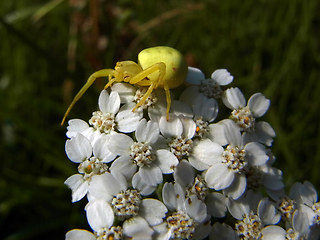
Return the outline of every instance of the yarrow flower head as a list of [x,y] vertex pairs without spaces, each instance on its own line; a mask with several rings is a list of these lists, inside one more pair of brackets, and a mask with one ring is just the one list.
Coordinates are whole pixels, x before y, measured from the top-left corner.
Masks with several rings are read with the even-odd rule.
[[[86,217],[91,230],[73,229],[66,233],[66,240],[127,240],[200,240],[204,239],[249,240],[318,240],[320,235],[320,205],[317,193],[313,185],[308,182],[294,184],[290,190],[289,194],[285,194],[281,170],[272,166],[276,159],[271,148],[275,132],[268,122],[258,119],[265,115],[271,103],[262,93],[255,93],[247,100],[239,88],[226,86],[232,83],[234,78],[226,69],[215,70],[208,79],[200,69],[189,67],[184,82],[189,85],[185,88],[171,94],[172,82],[168,84],[165,70],[170,74],[180,70],[178,66],[171,69],[169,64],[164,70],[163,62],[157,63],[149,68],[145,68],[131,61],[117,63],[115,70],[107,70],[109,82],[106,89],[101,92],[98,101],[98,110],[93,112],[88,121],[73,119],[68,122],[65,151],[70,161],[76,164],[77,172],[66,179],[65,183],[72,191],[72,202],[87,201],[85,208]],[[163,82],[158,81],[163,76]],[[146,59],[151,61],[146,54]]]

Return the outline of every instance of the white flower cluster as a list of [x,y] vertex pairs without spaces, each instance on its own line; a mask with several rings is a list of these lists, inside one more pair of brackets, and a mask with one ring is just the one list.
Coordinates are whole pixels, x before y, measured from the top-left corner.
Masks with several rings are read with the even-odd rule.
[[88,122],[78,119],[70,120],[67,129],[66,154],[71,161],[78,164],[78,173],[69,177],[64,183],[72,190],[72,202],[78,201],[86,196],[88,200],[85,210],[88,222],[93,231],[74,229],[66,233],[66,240],[110,240],[133,239],[142,240],[197,239],[223,240],[284,239],[291,240],[318,239],[320,230],[320,203],[315,188],[308,182],[293,184],[289,194],[285,194],[281,171],[273,166],[275,159],[270,149],[275,133],[269,123],[259,120],[268,110],[270,102],[262,93],[254,93],[247,102],[239,88],[225,87],[234,80],[226,69],[216,70],[208,80],[200,70],[190,67],[186,82],[190,85],[172,102],[169,120],[166,119],[166,98],[162,89],[153,92],[142,106],[133,113],[132,109],[147,90],[124,83],[115,84],[109,93],[105,90],[101,92],[98,102],[99,110],[94,112]]

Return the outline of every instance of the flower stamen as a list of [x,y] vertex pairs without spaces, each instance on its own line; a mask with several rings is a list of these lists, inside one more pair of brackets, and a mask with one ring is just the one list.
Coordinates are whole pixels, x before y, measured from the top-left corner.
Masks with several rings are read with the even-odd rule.
[[225,163],[229,169],[233,170],[235,172],[239,172],[243,170],[247,165],[248,164],[245,160],[245,150],[236,146],[234,147],[233,147],[230,145],[228,145],[225,150],[223,154],[224,159],[226,159],[222,162]]
[[195,230],[195,222],[187,215],[183,213],[179,212],[174,212],[172,215],[167,218],[167,222],[170,233],[171,231],[170,239],[178,240],[183,239],[191,239],[192,235]]
[[129,189],[127,190],[119,193],[113,198],[111,203],[113,207],[115,213],[120,219],[124,219],[132,217],[137,215],[139,210],[141,201],[142,201],[140,193],[137,190],[133,189],[134,190]]
[[208,125],[210,124],[206,121],[202,119],[204,118],[201,116],[197,116],[199,117],[195,117],[194,119],[196,126],[196,130],[195,137],[197,137],[202,138],[207,136],[209,132]]
[[231,119],[236,122],[239,127],[244,131],[249,132],[253,130],[251,129],[254,129],[255,122],[255,118],[254,118],[252,113],[248,106],[245,107],[233,110],[231,114]]
[[99,159],[95,157],[91,157],[91,158],[86,160],[79,164],[78,169],[79,173],[85,174],[84,175],[84,179],[86,180],[90,179],[93,175],[99,175],[104,173],[108,170],[108,166]]
[[199,85],[199,91],[205,95],[206,97],[211,98],[217,99],[221,98],[223,92],[219,84],[215,83],[217,82],[211,79],[206,79],[201,81],[201,85]]
[[238,221],[240,222],[236,223],[235,228],[241,240],[248,240],[257,239],[261,239],[262,235],[261,231],[262,227],[262,223],[260,218],[252,212],[251,212],[247,215],[246,213],[242,221]]
[[189,156],[190,155],[193,143],[192,139],[184,138],[180,136],[181,137],[175,137],[171,138],[171,140],[168,144],[170,148],[170,151],[179,159],[177,160],[181,160],[184,158]]
[[[154,92],[151,92],[151,93],[141,106],[143,110],[153,105],[157,102],[157,98]],[[136,92],[134,98],[134,100],[137,104],[142,99],[146,92],[147,92],[148,88],[144,87],[139,87]]]
[[94,129],[98,130],[102,133],[107,133],[107,134],[114,130],[116,125],[115,120],[114,114],[110,113],[103,113],[100,111],[96,111],[92,113],[92,116],[90,120],[89,119],[89,124],[93,126]]
[[152,148],[150,145],[143,143],[139,142],[135,142],[131,147],[131,152],[130,156],[131,156],[135,164],[140,167],[149,166],[150,166],[154,159],[155,158],[153,153],[152,152]]

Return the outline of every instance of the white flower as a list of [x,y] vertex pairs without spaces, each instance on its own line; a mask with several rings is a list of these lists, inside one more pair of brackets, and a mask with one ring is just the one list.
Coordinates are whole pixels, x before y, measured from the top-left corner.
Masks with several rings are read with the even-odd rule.
[[195,68],[189,67],[188,75],[186,81],[196,86],[189,87],[181,94],[180,99],[181,101],[186,103],[192,108],[194,116],[194,121],[196,124],[196,137],[202,138],[207,137],[214,138],[211,136],[209,136],[210,131],[209,124],[213,122],[216,118],[218,113],[218,104],[216,100],[222,95],[222,91],[220,86],[224,86],[232,82],[233,78],[230,74],[226,69],[219,69],[213,72],[210,79],[205,79],[204,75],[199,69]]
[[[90,186],[89,204],[93,204],[98,200],[102,200],[108,203],[112,208],[115,216],[121,219],[128,219],[138,215],[146,219],[150,225],[154,225],[162,223],[162,219],[167,211],[166,207],[158,200],[146,198],[143,200],[139,190],[129,188],[126,180],[123,176],[118,174],[116,175],[107,172],[102,175],[98,175],[93,177]],[[152,213],[152,209],[154,210]]]
[[111,167],[111,171],[121,173],[130,179],[138,168],[137,174],[140,175],[139,180],[142,180],[146,185],[157,186],[157,184],[162,183],[162,174],[168,174],[172,173],[174,168],[178,163],[177,159],[170,151],[161,148],[161,142],[158,146],[158,140],[161,140],[158,123],[150,121],[148,123],[144,118],[139,124],[135,133],[136,142],[130,137],[124,134],[117,134],[112,136],[109,145],[109,149],[114,153],[120,156],[113,163]]
[[188,100],[191,107],[193,111],[193,119],[196,125],[196,131],[194,137],[203,138],[207,137],[211,137],[210,134],[210,123],[212,123],[216,118],[218,114],[218,105],[217,101],[213,98],[209,98],[202,94],[199,94],[194,97],[188,97]]
[[188,73],[186,81],[187,82],[195,86],[190,87],[185,90],[181,97],[188,102],[187,97],[188,95],[191,100],[195,95],[202,94],[209,98],[213,98],[217,99],[221,97],[223,91],[220,87],[227,85],[233,81],[233,76],[225,69],[220,69],[216,70],[211,74],[211,78],[205,80],[205,76],[201,70],[193,67],[188,67]]
[[316,191],[313,185],[310,182],[306,181],[303,184],[299,182],[293,184],[290,189],[289,196],[284,193],[284,191],[281,191],[277,199],[278,208],[282,215],[284,219],[289,222],[293,222],[293,216],[295,211],[298,210],[306,214],[308,221],[309,226],[319,225],[320,213],[320,203],[318,200],[318,196]]
[[133,107],[135,106],[134,103],[130,104],[130,103],[123,105],[120,109],[120,97],[117,92],[113,91],[109,95],[107,91],[103,90],[100,94],[98,102],[99,108],[101,110],[93,112],[91,119],[89,121],[90,127],[85,121],[78,119],[73,119],[68,122],[68,128],[67,135],[69,138],[76,135],[77,133],[81,133],[91,140],[93,143],[99,138],[101,134],[112,134],[118,131],[121,132],[128,133],[133,132],[136,128],[139,122],[142,117],[142,112],[138,111],[132,112]]
[[165,138],[169,147],[170,151],[177,157],[177,159],[181,160],[188,157],[192,151],[193,143],[192,139],[195,134],[196,129],[196,125],[192,119],[181,116],[170,115],[169,121],[168,119],[167,121],[165,116],[161,116],[159,123],[160,131]]
[[286,239],[290,240],[309,239],[308,236],[310,230],[309,225],[308,217],[307,214],[301,211],[297,210],[294,211],[294,212],[290,223],[291,227],[287,229]]
[[[97,236],[101,238],[98,239],[107,239],[113,237],[116,239],[123,239],[123,236],[129,237],[133,239],[152,239],[153,231],[146,220],[139,216],[135,216],[123,222],[122,227],[118,227],[112,226],[114,218],[114,216],[112,212],[113,210],[107,202],[102,199],[98,199],[91,202],[89,202],[86,208],[88,222],[93,230],[95,231]],[[111,235],[110,233],[114,232],[113,228],[117,228],[117,235]]]
[[194,170],[188,161],[184,160],[177,165],[174,173],[174,177],[176,184],[179,184],[186,193],[186,198],[194,195],[198,197],[198,199],[202,201],[206,204],[208,212],[211,216],[217,217],[219,218],[224,217],[227,209],[226,206],[226,197],[220,193],[216,192],[210,192],[204,180],[203,176],[199,175],[195,176]]
[[161,230],[159,239],[203,239],[209,234],[210,230],[210,222],[208,218],[206,205],[194,195],[186,198],[186,193],[179,184],[165,183],[165,184],[162,190],[162,195],[164,204],[166,205],[170,212],[166,219],[167,226]]
[[226,120],[224,127],[225,138],[228,145],[224,148],[218,144],[208,139],[200,141],[196,144],[190,157],[189,158],[190,163],[198,170],[207,170],[205,174],[205,180],[208,186],[216,190],[224,190],[224,193],[236,199],[240,197],[244,192],[247,186],[245,171],[248,166],[260,166],[265,164],[269,158],[263,145],[255,142],[251,142],[244,145],[242,136],[238,128],[236,127],[234,122],[230,120]]
[[260,117],[264,115],[268,109],[270,104],[270,100],[265,98],[261,93],[256,93],[252,95],[249,99],[247,104],[244,96],[239,88],[230,88],[225,91],[223,99],[223,103],[229,108],[233,110],[231,114],[231,119],[234,120],[243,132],[245,140],[245,142],[250,142],[254,141],[262,143],[268,146],[272,145],[273,138],[275,137],[275,133],[273,129],[270,124],[264,121],[256,122],[256,118]]
[[249,166],[245,169],[245,173],[247,178],[247,188],[255,191],[259,191],[263,188],[269,196],[274,200],[278,199],[279,195],[283,190],[284,189],[284,185],[282,177],[282,171],[276,168],[269,166],[269,160],[266,164],[259,166]]
[[90,183],[92,176],[102,174],[108,170],[108,166],[106,164],[114,159],[116,155],[111,153],[106,146],[108,145],[108,140],[109,140],[107,136],[102,137],[97,140],[93,147],[90,142],[86,137],[81,134],[78,134],[66,141],[65,150],[69,158],[72,162],[79,163],[78,170],[80,174],[75,174],[69,177],[64,183],[72,190],[72,202],[78,201],[86,195],[88,191],[88,187]]
[[315,224],[320,224],[320,201],[318,201],[318,195],[316,190],[310,182],[306,181],[303,184],[298,182],[292,185],[289,195],[295,202],[298,208],[307,215],[309,224],[311,226]]
[[[152,226],[161,224],[166,213],[167,209],[163,203],[156,199],[148,198],[142,199],[139,190],[129,188],[126,180],[123,176],[118,174],[116,175],[106,172],[106,174],[94,176],[90,185],[90,189],[89,202],[86,208],[88,220],[91,227],[96,231],[102,227],[102,223],[109,222],[115,217],[120,220],[124,220],[123,227],[123,231],[124,235],[132,237],[144,236],[144,239],[151,239],[151,235],[153,234]],[[96,222],[98,218],[103,219],[97,224]]]
[[280,220],[280,215],[277,210],[275,206],[266,198],[260,200],[256,209],[251,199],[244,196],[237,200],[229,199],[228,206],[229,211],[233,217],[239,220],[235,225],[236,232],[241,239],[264,239],[270,240],[274,239],[285,240],[286,232],[284,229],[276,225]]

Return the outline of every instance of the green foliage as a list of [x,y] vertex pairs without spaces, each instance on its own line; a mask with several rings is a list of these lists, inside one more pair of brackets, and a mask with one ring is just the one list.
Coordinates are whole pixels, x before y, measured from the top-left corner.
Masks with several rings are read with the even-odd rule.
[[[115,1],[80,0],[65,1],[51,0],[44,4],[41,0],[27,1],[0,1],[0,121],[1,127],[0,150],[2,165],[0,172],[0,239],[63,239],[66,230],[77,227],[88,228],[83,211],[83,203],[71,204],[70,192],[63,184],[64,180],[75,172],[75,165],[68,160],[64,152],[65,128],[58,125],[70,100],[92,72],[104,67],[112,68],[116,61],[130,59],[135,61],[139,51],[145,48],[158,45],[165,45],[177,48],[185,55],[189,65],[201,68],[209,76],[216,68],[226,68],[236,77],[232,85],[241,87],[247,97],[256,92],[261,92],[271,99],[271,106],[265,118],[274,128],[277,135],[272,151],[277,158],[277,166],[284,171],[285,183],[289,186],[295,181],[309,180],[320,190],[320,176],[318,172],[320,157],[319,111],[320,107],[320,43],[320,3],[316,0],[303,1],[297,0],[278,1],[274,0],[220,1],[205,0],[201,1],[157,1],[129,0]],[[74,109],[70,116],[88,119],[104,82],[97,82],[96,87],[88,91]]]

